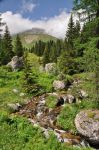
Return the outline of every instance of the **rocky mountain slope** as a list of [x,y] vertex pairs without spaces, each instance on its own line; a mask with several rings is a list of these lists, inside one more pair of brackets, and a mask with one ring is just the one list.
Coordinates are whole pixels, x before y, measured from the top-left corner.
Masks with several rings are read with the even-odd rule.
[[[38,41],[41,40],[45,42],[50,41],[51,40],[56,41],[57,38],[47,34],[44,29],[38,28],[32,28],[32,29],[25,31],[21,33],[18,34],[20,35],[23,45],[28,48],[29,48]],[[15,36],[14,37],[15,39]]]

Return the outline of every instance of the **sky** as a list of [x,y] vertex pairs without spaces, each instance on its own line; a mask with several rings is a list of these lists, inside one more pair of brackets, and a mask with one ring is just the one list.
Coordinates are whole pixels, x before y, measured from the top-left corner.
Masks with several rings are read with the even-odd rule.
[[7,24],[11,33],[12,34],[13,34],[27,30],[35,27],[39,28],[43,28],[49,34],[59,38],[64,38],[67,29],[68,23],[70,17],[70,13],[72,9],[73,5],[73,0],[0,0],[0,11],[2,14],[3,22],[4,20]]

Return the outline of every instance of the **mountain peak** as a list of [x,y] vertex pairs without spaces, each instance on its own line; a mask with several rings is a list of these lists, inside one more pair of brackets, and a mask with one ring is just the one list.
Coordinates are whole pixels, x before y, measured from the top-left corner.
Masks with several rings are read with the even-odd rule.
[[31,29],[30,29],[24,32],[25,34],[29,33],[27,34],[46,34],[45,30],[41,28],[33,28]]

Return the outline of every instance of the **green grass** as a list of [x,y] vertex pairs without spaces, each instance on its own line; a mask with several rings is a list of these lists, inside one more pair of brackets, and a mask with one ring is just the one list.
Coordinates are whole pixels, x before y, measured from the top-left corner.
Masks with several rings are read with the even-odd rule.
[[48,92],[52,92],[53,88],[52,85],[53,81],[57,78],[55,76],[45,73],[39,73],[38,76],[39,76],[38,80],[38,84],[42,86],[43,90],[47,93]]
[[[21,102],[23,101],[25,97],[20,97],[20,94],[22,91],[20,83],[21,83],[22,72],[9,72],[5,69],[1,67],[0,70],[1,74],[0,75],[0,82],[1,80],[0,85],[0,111],[5,110],[6,110],[6,107],[8,103],[12,103]],[[13,89],[17,89],[18,91],[18,93],[14,93],[13,90]]]
[[56,105],[57,101],[57,97],[53,95],[48,95],[50,96],[46,97],[46,104],[48,108],[54,108]]
[[74,133],[76,133],[77,132],[75,126],[74,121],[76,114],[80,112],[82,110],[95,109],[99,108],[96,102],[95,101],[95,93],[93,92],[94,90],[93,77],[93,73],[81,73],[83,74],[78,74],[73,77],[75,79],[79,79],[81,82],[77,85],[72,88],[73,89],[67,92],[68,93],[74,95],[76,97],[78,97],[77,91],[79,91],[81,89],[87,92],[88,94],[88,98],[87,98],[80,100],[79,98],[80,102],[81,103],[73,104],[66,104],[64,108],[62,110],[59,116],[58,117],[57,124],[59,125],[66,130],[70,130]]
[[95,102],[90,100],[82,100],[81,103],[75,104],[73,104],[69,105],[71,104],[66,104],[61,111],[60,115],[59,115],[57,120],[57,124],[64,129],[70,131],[72,131],[74,134],[78,132],[77,131],[75,127],[74,121],[76,116],[80,111],[85,110],[92,109],[96,109],[97,106]]
[[50,138],[48,139],[46,139],[42,133],[41,129],[37,128],[39,127],[34,127],[24,118],[23,118],[16,116],[13,115],[9,116],[6,114],[2,113],[1,115],[0,113],[0,150],[47,150],[45,149],[52,150],[92,150],[88,148],[75,148],[71,146],[67,146],[64,144],[58,142],[54,134],[52,133],[50,133]]
[[[12,103],[21,102],[29,95],[27,95],[24,97],[20,97],[19,94],[23,91],[22,86],[21,87],[22,81],[23,71],[17,72],[10,72],[4,67],[0,67],[0,119],[0,150],[47,150],[45,149],[52,150],[57,150],[55,149],[62,150],[80,150],[80,148],[74,148],[70,146],[67,146],[58,142],[55,136],[52,133],[49,140],[46,140],[41,132],[41,130],[37,128],[32,127],[30,123],[23,118],[18,117],[7,114],[7,115],[2,114],[2,112],[8,112],[6,107],[8,103]],[[76,94],[77,90],[81,89],[85,90],[88,94],[90,96],[86,99],[82,99],[81,103],[73,104],[66,104],[61,111],[60,115],[58,116],[57,123],[59,125],[66,130],[69,130],[76,134],[77,132],[75,128],[74,121],[76,114],[82,110],[90,109],[94,109],[96,108],[96,104],[93,99],[94,95],[93,91],[94,87],[93,82],[92,84],[93,78],[93,74],[85,73],[82,74],[79,74],[74,76],[73,78],[75,78],[79,79],[84,82],[79,83],[79,86],[74,87],[71,91],[71,94]],[[34,55],[30,54],[29,53],[28,57],[32,66],[33,72],[34,70],[37,77],[37,83],[42,86],[42,93],[47,92],[52,92],[53,89],[52,86],[53,81],[57,78],[56,76],[44,73],[39,73],[38,68],[39,70],[39,66],[38,57]],[[46,102],[47,106],[50,108],[54,108],[56,104],[56,97],[48,96]],[[19,93],[14,93],[12,89],[18,89]],[[89,150],[88,148],[86,149],[81,148],[81,150]],[[35,61],[37,65],[35,68]]]

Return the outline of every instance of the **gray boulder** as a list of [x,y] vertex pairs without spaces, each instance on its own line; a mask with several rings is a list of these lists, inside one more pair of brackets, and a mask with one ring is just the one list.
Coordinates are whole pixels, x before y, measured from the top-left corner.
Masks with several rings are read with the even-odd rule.
[[14,56],[11,61],[12,62],[10,62],[6,65],[9,67],[11,67],[12,71],[15,71],[22,68],[23,66],[23,58],[22,57]]
[[68,94],[67,97],[67,101],[70,105],[71,104],[75,102],[75,97],[72,95]]
[[45,65],[45,71],[46,73],[50,73],[55,74],[57,70],[56,63],[49,63]]
[[66,86],[64,81],[54,80],[53,84],[53,88],[56,90],[61,90],[65,89],[65,85]]
[[82,111],[76,115],[75,121],[75,125],[79,133],[88,141],[92,144],[99,144],[99,110],[84,110],[86,111]]
[[78,93],[80,98],[83,99],[88,97],[88,95],[84,90],[80,90]]
[[68,103],[71,104],[75,102],[76,102],[76,100],[74,96],[70,94],[62,94],[61,97],[63,98],[64,102],[64,103]]
[[11,112],[15,112],[18,111],[21,106],[19,103],[13,104],[12,102],[11,104],[7,104],[8,108]]

